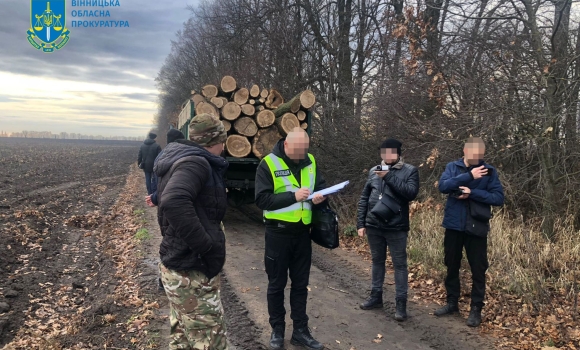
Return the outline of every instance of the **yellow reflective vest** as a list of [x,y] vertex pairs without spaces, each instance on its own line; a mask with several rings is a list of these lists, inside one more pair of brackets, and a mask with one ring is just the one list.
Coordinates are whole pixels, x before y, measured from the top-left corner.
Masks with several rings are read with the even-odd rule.
[[[296,179],[283,159],[271,153],[263,159],[268,166],[272,176],[274,185],[274,194],[289,192],[297,192],[302,187],[307,188],[313,193],[315,184],[316,164],[314,157],[310,154],[307,154],[311,161],[311,164],[301,170],[301,179],[300,186]],[[264,210],[264,218],[296,223],[300,221],[307,225],[312,222],[312,204],[309,200],[295,203],[287,207],[271,211]]]

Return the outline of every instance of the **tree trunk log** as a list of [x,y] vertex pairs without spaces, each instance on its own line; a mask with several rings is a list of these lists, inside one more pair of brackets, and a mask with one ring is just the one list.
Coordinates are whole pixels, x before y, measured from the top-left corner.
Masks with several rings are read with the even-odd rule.
[[240,116],[241,112],[241,108],[237,103],[233,102],[229,102],[221,109],[222,117],[225,119],[231,121],[235,120]]
[[300,97],[300,102],[302,107],[307,110],[313,107],[316,102],[316,99],[314,93],[310,90],[305,90],[299,95]]
[[235,91],[237,87],[237,84],[235,79],[231,76],[224,76],[221,81],[220,86],[222,91],[227,94]]
[[278,107],[284,103],[284,99],[278,91],[274,89],[271,89],[265,103],[266,107],[269,108],[274,109]]
[[254,84],[251,88],[249,92],[249,93],[252,98],[256,98],[260,96],[260,89],[258,85]]
[[241,106],[242,113],[245,115],[249,116],[253,116],[255,113],[255,108],[253,105],[249,104],[245,104]]
[[267,128],[259,130],[254,138],[253,142],[252,151],[255,156],[261,159],[267,155],[272,152],[273,149],[276,144],[282,137],[277,127],[273,125]]
[[246,104],[248,100],[249,96],[249,92],[247,88],[242,88],[240,89],[234,93],[234,102],[235,102],[240,105]]
[[226,132],[229,132],[231,129],[231,122],[230,122],[226,120],[221,120],[221,121],[223,124]]
[[258,127],[256,123],[252,118],[248,117],[241,117],[236,120],[233,126],[236,131],[241,135],[250,137],[255,136],[258,130]]
[[282,135],[285,136],[295,128],[300,126],[300,124],[297,118],[294,114],[290,113],[287,113],[282,116],[278,118],[276,118],[276,122],[275,122]]
[[308,124],[304,122],[304,124],[303,122],[300,126],[303,130],[307,130],[308,126]]
[[259,112],[265,110],[265,107],[262,105],[258,105],[256,108],[257,111]]
[[252,146],[249,141],[247,137],[240,135],[230,135],[226,141],[226,147],[227,151],[231,156],[239,158],[243,158],[249,155],[252,149]]
[[196,106],[195,107],[196,115],[199,115],[205,113],[213,114],[213,115],[218,117],[219,119],[219,115],[220,115],[218,110],[214,105],[209,102],[201,102]]
[[251,99],[247,102],[251,105],[255,105],[256,101],[255,99]]
[[301,104],[300,99],[300,95],[298,95],[289,101],[285,103],[280,105],[279,107],[274,110],[276,117],[280,117],[286,113],[297,113],[300,109]]
[[306,120],[306,116],[307,116],[305,111],[300,110],[300,111],[297,112],[296,115],[299,121],[302,121]]
[[198,94],[194,94],[191,99],[196,107],[197,107],[198,104],[202,102],[206,102],[206,100],[203,96]]
[[265,99],[268,97],[269,93],[269,91],[268,90],[264,88],[264,90],[263,88],[260,94],[260,98],[261,97]]
[[229,101],[228,98],[224,97],[219,97],[221,100],[222,98],[223,104],[224,107]]
[[218,88],[214,85],[207,85],[202,88],[202,95],[208,98],[216,97],[218,94]]
[[[276,118],[273,112],[265,109],[257,113],[256,120],[256,121],[259,127],[261,128],[265,128],[269,127],[273,125],[276,119]],[[262,107],[264,106],[259,106]]]
[[211,101],[212,105],[213,104],[218,108],[223,108],[224,104],[224,100],[218,97],[212,97],[210,101]]

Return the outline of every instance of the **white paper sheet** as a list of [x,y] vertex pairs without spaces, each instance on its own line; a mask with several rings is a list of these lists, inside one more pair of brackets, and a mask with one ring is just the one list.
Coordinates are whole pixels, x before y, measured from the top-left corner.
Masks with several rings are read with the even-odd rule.
[[320,194],[324,196],[335,193],[341,190],[349,184],[349,180],[346,181],[338,184],[328,188],[318,191],[315,192],[308,197],[307,200],[309,200],[313,199],[315,195]]

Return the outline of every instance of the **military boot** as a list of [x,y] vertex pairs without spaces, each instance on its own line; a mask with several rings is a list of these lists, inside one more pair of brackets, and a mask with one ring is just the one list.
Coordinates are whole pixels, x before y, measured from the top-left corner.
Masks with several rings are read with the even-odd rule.
[[458,302],[454,300],[448,300],[447,304],[440,308],[435,311],[434,314],[436,316],[450,315],[455,313],[459,313],[458,304]]
[[397,298],[396,301],[396,310],[395,319],[398,321],[405,321],[407,318],[407,314],[406,309],[407,299]]
[[480,325],[482,321],[481,312],[482,311],[481,307],[477,306],[472,306],[470,312],[467,322],[467,325],[471,327],[476,327]]
[[382,291],[371,291],[371,294],[367,300],[363,303],[359,305],[361,309],[365,310],[369,310],[375,308],[382,308],[383,306]]
[[305,347],[308,349],[312,349],[317,350],[324,349],[324,346],[313,338],[307,326],[302,328],[295,328],[292,335],[291,342],[292,345]]
[[277,350],[284,349],[284,340],[285,326],[283,325],[278,325],[273,328],[271,336],[270,345],[270,349]]

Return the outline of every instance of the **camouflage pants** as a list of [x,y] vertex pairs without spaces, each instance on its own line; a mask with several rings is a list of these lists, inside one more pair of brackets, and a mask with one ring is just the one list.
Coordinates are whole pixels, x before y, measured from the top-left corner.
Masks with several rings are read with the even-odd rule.
[[210,280],[202,273],[197,271],[176,271],[168,269],[160,262],[159,268],[164,288],[170,303],[170,323],[171,327],[169,349],[208,350],[228,350],[225,324],[220,296],[220,274]]

